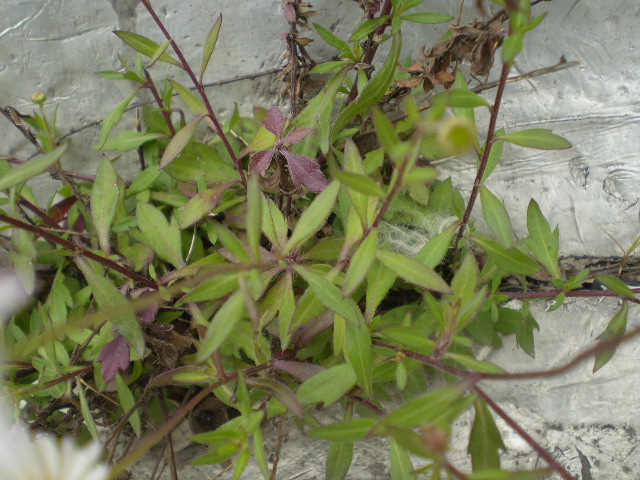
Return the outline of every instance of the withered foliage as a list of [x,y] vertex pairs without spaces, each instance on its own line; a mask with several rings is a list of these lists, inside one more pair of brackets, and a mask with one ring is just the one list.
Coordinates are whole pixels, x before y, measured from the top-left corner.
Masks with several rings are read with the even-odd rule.
[[420,60],[411,65],[407,70],[412,76],[407,79],[396,81],[398,87],[414,88],[422,84],[425,92],[432,90],[437,85],[442,85],[446,88],[450,88],[455,79],[454,73],[458,62],[467,61],[471,63],[471,73],[475,75],[484,76],[488,74],[493,65],[496,50],[502,45],[505,33],[502,27],[503,18],[499,18],[487,25],[475,19],[470,25],[450,26],[454,36],[450,39],[440,42],[427,51],[424,46],[419,49]]

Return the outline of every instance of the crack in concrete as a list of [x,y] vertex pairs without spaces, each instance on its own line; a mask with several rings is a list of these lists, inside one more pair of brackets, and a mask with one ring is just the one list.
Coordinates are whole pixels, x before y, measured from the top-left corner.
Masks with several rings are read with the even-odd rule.
[[34,14],[25,18],[24,18],[14,25],[7,28],[0,33],[0,39],[1,39],[12,31],[17,29],[25,25],[39,17],[43,12],[47,6],[49,6],[52,0],[47,0],[43,6]]

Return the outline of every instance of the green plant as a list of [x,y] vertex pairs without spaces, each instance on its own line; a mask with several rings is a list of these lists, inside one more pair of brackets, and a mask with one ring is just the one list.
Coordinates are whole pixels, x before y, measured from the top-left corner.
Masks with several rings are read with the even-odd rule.
[[[329,448],[327,478],[343,478],[348,471],[354,442],[375,436],[390,437],[392,478],[414,478],[421,473],[467,479],[504,478],[498,452],[504,447],[490,410],[504,418],[565,480],[574,477],[520,427],[477,385],[482,379],[510,379],[557,374],[561,371],[513,374],[473,356],[472,341],[499,347],[501,334],[515,334],[521,349],[534,355],[533,331],[539,327],[527,308],[530,299],[554,296],[556,309],[568,296],[617,295],[636,302],[634,292],[614,277],[599,277],[609,292],[581,291],[588,270],[566,279],[558,264],[559,238],[533,199],[527,211],[528,238],[515,240],[507,207],[483,184],[500,161],[503,142],[539,149],[569,149],[571,143],[547,130],[497,131],[499,110],[513,60],[524,47],[524,38],[545,16],[531,17],[531,3],[525,0],[493,1],[505,8],[491,20],[449,30],[439,43],[399,68],[403,22],[435,24],[451,21],[450,16],[429,12],[409,12],[423,0],[361,1],[366,17],[347,42],[318,24],[315,31],[339,52],[339,60],[315,64],[305,49],[308,40],[299,34],[311,15],[306,2],[285,1],[289,62],[282,75],[294,115],[288,120],[278,108],[255,109],[253,118],[242,117],[237,109],[224,124],[217,118],[201,82],[223,23],[220,16],[206,38],[200,74],[190,66],[148,0],[141,0],[167,39],[162,45],[132,32],[115,33],[139,54],[133,67],[122,61],[123,71],[100,72],[104,78],[133,81],[139,87],[104,119],[97,148],[107,152],[141,151],[143,170],[132,183],[123,182],[113,165],[121,156],[103,159],[94,178],[79,178],[62,169],[65,149],[41,94],[33,97],[40,110],[30,118],[6,106],[1,112],[35,145],[40,155],[29,161],[6,157],[0,164],[0,190],[7,192],[0,219],[12,237],[2,239],[26,293],[36,291],[35,263],[48,265],[52,277],[33,305],[9,319],[1,337],[10,360],[3,368],[7,389],[26,404],[23,415],[40,428],[98,438],[98,424],[111,426],[107,449],[127,423],[139,437],[147,420],[161,426],[111,470],[116,477],[169,432],[204,399],[212,395],[238,415],[215,430],[193,438],[210,446],[210,453],[196,462],[221,463],[235,457],[235,478],[239,477],[253,453],[265,478],[271,478],[260,425],[265,418],[292,416],[309,435],[333,442]],[[468,202],[448,179],[440,180],[429,160],[468,152],[478,155],[478,172]],[[476,416],[469,443],[474,473],[462,473],[446,457],[452,421],[472,406]],[[618,344],[639,332],[626,333],[627,301],[593,347],[574,362],[596,355],[595,370],[606,364]],[[461,64],[470,63],[473,76],[489,73],[497,53],[502,67],[493,104],[469,88]],[[139,90],[150,90],[156,104],[143,106],[144,131],[114,131]],[[61,202],[41,205],[26,181],[45,170],[62,181]],[[171,77],[159,86],[149,72],[157,61],[172,64],[189,78],[198,94]],[[344,422],[320,426],[313,416],[315,406],[341,403]],[[545,272],[556,289],[550,292],[529,291],[529,276]],[[489,232],[481,232],[469,221],[478,195]],[[331,76],[314,96],[304,95],[314,72]],[[480,136],[474,112],[477,107],[491,111],[486,136]],[[390,46],[384,65],[372,76],[371,64],[380,44]],[[381,406],[391,390],[401,394],[405,403],[387,413]],[[449,386],[428,392],[426,378],[443,374]],[[393,119],[383,110],[403,95],[401,119]],[[506,277],[515,278],[524,291],[509,294],[500,290]],[[422,471],[414,472],[408,453],[431,460]],[[504,306],[514,297],[524,301],[521,311]],[[522,478],[538,478],[549,473],[543,469]],[[418,106],[421,92],[430,95],[424,106]],[[169,415],[171,401],[181,406]]]

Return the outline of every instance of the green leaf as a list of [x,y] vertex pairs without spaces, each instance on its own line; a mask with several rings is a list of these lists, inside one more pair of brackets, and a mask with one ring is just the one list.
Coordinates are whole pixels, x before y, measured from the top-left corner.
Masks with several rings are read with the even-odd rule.
[[[136,400],[131,391],[122,378],[117,372],[115,380],[118,398],[125,414],[133,408],[136,406]],[[141,434],[141,422],[139,413],[136,409],[130,417],[128,421],[132,427],[138,438]]]
[[386,114],[382,112],[379,108],[375,107],[373,109],[373,121],[379,144],[387,154],[391,154],[392,150],[401,142],[391,122],[388,118]]
[[145,68],[151,68],[160,58],[167,50],[168,48],[171,44],[171,40],[167,40],[161,45],[158,48],[149,61]]
[[436,343],[425,335],[424,333],[412,327],[404,326],[391,326],[383,328],[377,332],[381,335],[400,345],[403,348],[408,348],[424,354],[430,354],[436,349]]
[[296,117],[292,123],[292,127],[300,127],[300,126],[312,128],[313,132],[295,145],[294,153],[307,156],[314,158],[319,147],[323,155],[329,151],[330,143],[331,118],[335,105],[335,97],[345,77],[352,67],[348,65],[330,79],[322,90],[310,100],[306,107]]
[[370,273],[367,278],[366,305],[366,317],[369,321],[374,317],[377,308],[397,279],[397,275],[390,269],[377,259],[370,270]]
[[521,314],[521,320],[517,326],[516,332],[516,340],[518,344],[527,354],[533,358],[535,358],[535,347],[533,330],[535,329],[539,330],[539,326],[534,317],[532,316],[527,302],[525,300]]
[[416,258],[430,268],[434,268],[445,258],[450,246],[454,235],[459,227],[459,223],[457,221],[439,234],[433,238],[416,254]]
[[332,181],[321,193],[317,195],[313,201],[304,211],[301,215],[295,228],[281,254],[286,255],[292,251],[295,247],[300,245],[325,225],[327,219],[331,213],[340,189],[340,182]]
[[336,120],[332,128],[332,138],[334,139],[342,132],[349,122],[359,115],[366,114],[372,106],[378,103],[385,93],[392,81],[400,54],[402,41],[399,33],[393,36],[393,43],[386,62],[377,75],[370,80],[360,94],[358,99],[353,102],[342,111]]
[[377,18],[373,18],[365,21],[356,28],[349,39],[350,42],[357,42],[365,38],[371,34],[379,27],[385,24],[390,21],[390,15],[386,15]]
[[68,142],[47,153],[42,154],[15,167],[11,168],[8,172],[4,173],[0,176],[0,191],[4,191],[41,173],[48,168],[60,158],[65,152],[68,146]]
[[222,14],[219,14],[218,18],[212,27],[206,39],[203,52],[203,56],[201,69],[200,74],[200,78],[201,80],[207,68],[212,54],[216,45],[218,38],[222,22]]
[[630,288],[621,280],[617,278],[611,276],[605,275],[596,275],[595,278],[606,287],[610,290],[624,297],[634,299],[637,297]]
[[[620,311],[611,319],[604,332],[596,338],[602,342],[613,340],[622,337],[626,330],[629,309],[627,301],[623,301]],[[610,361],[616,350],[615,346],[596,352],[593,370],[594,373],[600,369]]]
[[391,471],[391,480],[415,480],[416,477],[412,463],[408,453],[406,451],[392,436],[389,440]]
[[485,186],[481,184],[480,191],[480,196],[482,204],[482,208],[483,216],[488,226],[504,247],[511,248],[513,244],[513,230],[508,213],[502,201],[497,197]]
[[246,380],[247,385],[253,386],[271,393],[276,398],[284,405],[301,421],[304,419],[304,411],[300,402],[294,393],[284,384],[272,378],[249,377]]
[[181,299],[180,303],[197,302],[211,301],[222,297],[236,290],[239,286],[238,274],[223,275],[218,275],[201,283],[187,294],[184,298]]
[[330,45],[344,53],[350,53],[351,49],[348,43],[338,37],[332,32],[324,27],[318,24],[313,24],[314,27],[319,35]]
[[109,150],[123,152],[127,152],[138,148],[148,142],[162,138],[165,138],[165,135],[160,133],[146,133],[126,130],[119,132],[117,136],[107,139],[102,146],[102,150]]
[[499,449],[506,450],[506,449],[494,419],[485,402],[479,399],[474,402],[475,414],[474,422],[470,434],[468,449],[468,453],[471,455],[473,468],[474,472],[485,470],[500,469],[500,462]]
[[527,212],[527,224],[530,237],[524,240],[525,242],[536,258],[548,268],[554,279],[561,279],[561,274],[558,263],[559,247],[559,241],[557,229],[553,232],[550,226],[540,209],[536,201],[532,199],[529,204]]
[[334,284],[304,267],[298,265],[294,265],[295,271],[308,283],[311,290],[323,304],[327,308],[336,313],[355,325],[360,325],[363,321],[362,314],[354,300],[350,298],[344,299],[339,289]]
[[551,469],[547,468],[547,469],[531,471],[517,471],[517,472],[502,470],[488,470],[475,473],[468,475],[469,480],[542,480],[548,478],[552,471]]
[[[361,175],[365,173],[362,159],[358,148],[350,137],[345,140],[343,163],[345,171]],[[368,194],[362,193],[354,188],[350,188],[347,190],[353,206],[357,214],[363,227],[369,227],[369,198]]]
[[180,229],[185,229],[196,223],[207,215],[217,206],[221,196],[230,188],[239,182],[234,180],[233,182],[223,183],[199,193],[194,196],[187,204],[182,211],[180,216],[179,223]]
[[177,224],[173,221],[169,223],[163,213],[155,207],[147,203],[139,202],[137,206],[136,215],[139,228],[146,245],[150,247],[161,259],[172,264],[177,268],[184,266],[181,250],[181,243],[180,232]]
[[378,421],[372,418],[360,418],[358,419],[353,419],[317,428],[306,433],[311,437],[332,442],[354,442],[361,441],[365,439],[369,431]]
[[511,249],[507,249],[503,247],[497,242],[478,235],[474,235],[471,240],[484,250],[500,269],[508,273],[522,275],[531,275],[537,273],[540,269],[539,264],[516,248]]
[[510,62],[523,50],[524,44],[523,37],[520,35],[511,35],[506,38],[503,44],[502,49],[502,56],[503,62]]
[[224,247],[228,249],[230,253],[234,255],[238,261],[245,263],[251,263],[251,260],[245,248],[236,235],[230,230],[223,225],[216,221],[214,221],[210,224],[213,230]]
[[[100,266],[96,263],[83,257],[77,256],[76,263],[82,272],[92,292],[98,306],[102,309],[126,305],[127,301],[121,292],[113,283],[109,277],[105,277]],[[145,339],[137,318],[130,310],[120,312],[109,316],[109,322],[118,329],[123,336],[140,357],[144,359],[145,345]]]
[[287,239],[288,227],[284,216],[273,200],[263,197],[262,204],[262,231],[273,246],[277,248],[278,251],[282,249],[286,243]]
[[263,478],[263,480],[270,480],[271,475],[270,474],[269,465],[268,465],[266,452],[263,435],[261,429],[258,428],[254,434],[254,439],[253,443],[254,447],[254,457]]
[[241,291],[236,291],[222,306],[213,317],[198,351],[196,358],[198,362],[202,362],[214,353],[231,335],[242,318],[246,317],[246,310],[244,298]]
[[[483,177],[482,182],[484,183],[489,177],[496,167],[500,161],[502,154],[504,146],[504,142],[499,140],[495,140],[491,145],[491,149]],[[496,131],[496,136],[500,136],[504,133],[504,129],[499,129],[501,130]]]
[[559,150],[572,148],[572,144],[562,137],[554,134],[548,129],[529,129],[521,131],[503,134],[496,136],[496,140],[503,140],[520,146],[544,150]]
[[382,250],[378,250],[377,254],[377,258],[400,277],[410,283],[429,290],[447,294],[452,293],[451,289],[440,275],[419,260],[394,252]]
[[365,398],[371,399],[373,391],[372,382],[372,343],[369,329],[362,317],[360,325],[355,325],[349,321],[346,326],[347,332],[347,343],[346,347],[348,360],[357,376],[360,385],[363,390]]
[[83,386],[78,382],[76,385],[77,392],[78,391],[82,415],[88,430],[93,440],[97,442],[100,441],[99,438],[97,427],[90,409]]
[[446,23],[454,18],[450,16],[436,12],[419,12],[414,14],[402,15],[400,18],[407,21],[425,24],[433,24]]
[[421,184],[425,184],[430,183],[440,174],[436,168],[428,167],[419,167],[413,169],[409,174],[405,176],[404,180],[404,184],[407,185],[415,183]]
[[490,107],[490,103],[480,95],[468,89],[462,88],[452,88],[441,93],[435,96],[432,101],[437,101],[441,98],[448,105],[452,107],[470,108],[483,107]]
[[247,187],[247,201],[246,228],[248,243],[254,262],[261,262],[260,244],[261,236],[262,210],[262,204],[263,198],[260,190],[258,174],[252,172],[249,176]]
[[124,112],[138,92],[136,89],[133,93],[122,102],[113,110],[109,114],[103,121],[101,129],[100,138],[97,145],[93,147],[96,149],[101,149],[104,145],[113,127],[120,122],[121,119]]
[[374,180],[367,176],[356,173],[349,172],[338,170],[332,170],[332,176],[345,185],[364,195],[382,198],[386,197],[386,194]]
[[342,289],[343,296],[347,297],[351,296],[365,278],[369,271],[376,257],[375,255],[378,247],[378,229],[374,228],[360,245],[351,259],[346,274]]
[[120,190],[116,173],[111,163],[108,159],[104,158],[99,167],[93,187],[90,201],[91,205],[91,213],[94,224],[98,234],[100,249],[108,255],[110,254],[109,239],[110,228],[114,218],[120,193]]
[[468,355],[453,353],[448,353],[445,354],[446,357],[456,361],[462,365],[466,368],[471,370],[486,373],[506,373],[506,371],[500,367],[490,362],[486,361],[480,361]]
[[[124,31],[114,31],[113,33],[115,34],[129,46],[138,52],[148,57],[153,57],[160,47],[157,43],[143,36],[136,33]],[[178,66],[182,68],[182,64],[177,60],[165,52],[164,54],[160,55],[158,60]]]
[[340,60],[342,61],[329,61],[317,64],[316,66],[311,69],[310,73],[320,75],[330,73],[341,69],[348,65],[352,64],[350,61]]
[[184,149],[191,139],[199,124],[205,117],[204,113],[203,115],[199,115],[192,121],[175,134],[167,146],[160,161],[160,168],[163,169],[173,161]]
[[399,428],[410,428],[443,422],[451,422],[475,400],[476,395],[464,396],[465,390],[458,386],[450,386],[423,395],[403,405],[381,419],[372,429],[369,436],[384,435],[388,426]]
[[347,442],[340,443],[332,443],[329,447],[327,454],[326,465],[326,480],[341,480],[345,478],[350,468],[353,455],[353,443]]
[[190,89],[173,80],[168,80],[172,86],[176,91],[182,100],[192,112],[196,115],[200,115],[207,114],[207,109],[203,101],[195,96]]
[[349,364],[341,364],[319,372],[301,384],[297,391],[297,395],[302,404],[312,404],[323,403],[324,408],[334,403],[354,387],[357,381],[357,377],[351,365]]

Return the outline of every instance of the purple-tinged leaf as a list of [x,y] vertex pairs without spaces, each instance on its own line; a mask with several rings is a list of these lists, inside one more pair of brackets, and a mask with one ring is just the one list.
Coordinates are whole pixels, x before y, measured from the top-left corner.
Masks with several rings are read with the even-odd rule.
[[246,381],[247,385],[259,388],[270,392],[293,413],[296,417],[302,421],[304,417],[304,411],[300,402],[293,392],[284,384],[274,379],[266,378],[247,378]]
[[252,156],[249,168],[250,171],[253,172],[263,173],[269,167],[272,162],[275,151],[273,150],[264,150],[256,153]]
[[297,19],[296,11],[294,7],[291,3],[286,3],[284,6],[284,11],[286,20],[291,24],[295,23]]
[[282,140],[282,133],[284,129],[286,122],[286,117],[282,113],[277,107],[273,106],[269,111],[263,123],[266,128],[276,136],[278,140]]
[[283,141],[283,143],[295,144],[299,142],[305,138],[314,131],[313,129],[308,127],[296,127],[291,130]]
[[283,149],[281,152],[287,160],[292,181],[298,188],[303,184],[310,192],[320,192],[324,190],[328,184],[328,181],[322,172],[318,164],[311,158],[304,156],[295,154]]
[[284,372],[303,382],[325,369],[325,368],[311,363],[296,361],[288,361],[275,359],[271,361],[272,367]]
[[101,372],[105,382],[109,382],[114,378],[119,370],[125,371],[128,367],[130,362],[130,348],[128,343],[122,335],[118,335],[115,339],[105,345],[102,349],[99,355],[99,361],[102,362],[102,367]]
[[[154,303],[154,304],[139,311],[138,314],[138,319],[143,325],[148,325],[154,322],[156,317],[159,310],[159,303]],[[131,298],[136,299],[156,293],[157,291],[152,289],[148,287],[144,287],[131,291]]]

